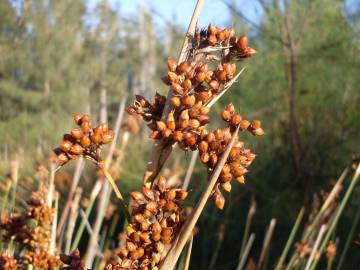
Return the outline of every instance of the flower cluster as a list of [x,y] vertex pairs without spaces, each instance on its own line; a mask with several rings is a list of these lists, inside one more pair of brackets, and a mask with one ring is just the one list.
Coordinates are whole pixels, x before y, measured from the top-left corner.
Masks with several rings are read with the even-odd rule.
[[54,151],[57,156],[59,164],[62,165],[66,164],[68,161],[76,158],[81,155],[88,159],[92,160],[93,162],[97,163],[101,160],[100,155],[101,148],[103,144],[106,144],[112,141],[114,137],[114,132],[108,129],[107,123],[103,123],[93,128],[92,127],[90,121],[90,117],[87,115],[81,115],[77,113],[73,115],[75,123],[79,126],[72,129],[70,134],[65,134],[62,142],[59,147],[54,150]]
[[41,186],[39,190],[33,193],[27,203],[27,209],[23,212],[6,215],[0,223],[0,230],[3,230],[2,239],[7,243],[12,240],[20,244],[24,251],[19,260],[19,264],[24,265],[31,264],[42,269],[56,269],[59,263],[57,258],[48,252],[51,236],[51,226],[53,219],[54,210],[46,204],[47,190],[46,186]]
[[181,227],[183,221],[182,212],[182,204],[188,193],[180,188],[167,188],[165,177],[159,177],[151,189],[143,187],[142,192],[132,192],[131,195],[134,201],[132,208],[132,214],[131,221],[126,230],[126,245],[119,250],[118,254],[122,262],[115,264],[108,264],[105,269],[109,270],[142,269],[157,269],[163,254],[166,245],[171,243],[173,239],[178,233]]

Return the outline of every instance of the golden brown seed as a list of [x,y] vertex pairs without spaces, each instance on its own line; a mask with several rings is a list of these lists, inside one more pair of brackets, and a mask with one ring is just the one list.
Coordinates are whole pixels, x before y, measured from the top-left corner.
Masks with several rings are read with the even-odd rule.
[[146,198],[151,199],[149,200],[154,200],[154,191],[144,186],[142,188],[142,192]]
[[209,161],[212,166],[215,166],[217,164],[218,160],[218,156],[214,153],[210,153],[210,156]]
[[183,82],[183,86],[186,91],[190,90],[192,87],[192,83],[190,79],[185,79]]
[[242,121],[241,119],[240,125],[241,129],[245,130],[248,129],[249,125],[250,127],[250,122],[244,119]]
[[146,220],[145,220],[141,223],[141,227],[140,225],[142,231],[147,231],[149,229],[150,225],[150,223]]
[[241,184],[245,184],[245,180],[244,176],[239,176],[241,177],[236,177],[236,180]]
[[205,152],[201,154],[200,158],[202,162],[206,164],[207,163],[209,162],[210,157],[209,153]]
[[166,74],[168,74],[169,81],[172,83],[176,83],[176,85],[179,81],[179,78],[177,74],[173,72],[170,71]]
[[223,41],[227,38],[227,34],[226,34],[225,30],[220,31],[217,35],[216,35],[219,41]]
[[174,200],[176,196],[176,190],[174,189],[170,189],[166,194],[166,198],[169,200]]
[[255,55],[257,53],[256,50],[250,47],[246,47],[244,50],[244,53],[246,57],[251,57]]
[[109,129],[108,128],[108,124],[106,123],[101,123],[100,126],[103,133],[108,131]]
[[150,135],[150,138],[156,140],[161,138],[161,132],[157,131],[153,131]]
[[152,264],[158,264],[160,262],[161,258],[161,257],[160,253],[153,253],[152,256]]
[[157,252],[162,253],[163,252],[165,247],[164,244],[160,243],[162,242],[157,242],[156,244],[155,242],[155,247],[157,251]]
[[75,155],[79,155],[83,153],[84,149],[80,144],[75,144],[71,147],[70,152]]
[[202,71],[200,72],[198,72],[195,77],[195,78],[198,82],[202,82],[204,81],[206,77],[206,73]]
[[126,258],[128,256],[129,252],[126,248],[121,248],[118,253],[119,257],[122,259]]
[[94,134],[99,134],[100,136],[103,132],[103,126],[101,125],[98,126],[93,129]]
[[220,192],[218,192],[213,195],[213,200],[217,208],[221,209],[221,211],[224,207],[225,203],[225,198],[223,196]]
[[160,233],[162,229],[160,223],[157,221],[151,225],[152,232],[155,233]]
[[208,114],[210,112],[210,108],[206,107],[201,107],[200,109],[200,113],[204,115]]
[[105,131],[102,135],[102,143],[105,144],[106,144],[112,141],[114,137],[114,132],[112,130],[109,130]]
[[133,218],[136,222],[141,223],[145,220],[144,216],[140,214],[137,214],[133,216]]
[[241,123],[242,119],[242,117],[238,114],[236,114],[232,116],[231,119],[231,125],[236,126],[237,126]]
[[132,252],[136,250],[137,247],[136,246],[133,242],[127,241],[126,246],[128,251]]
[[181,63],[177,66],[177,69],[176,69],[178,73],[182,74],[188,71],[189,69],[190,68],[191,68],[188,62],[185,61]]
[[189,111],[188,110],[184,110],[180,113],[179,120],[188,120],[190,119],[189,115]]
[[222,140],[224,136],[224,133],[222,129],[216,129],[214,132],[215,139],[218,140]]
[[196,118],[200,121],[201,125],[205,125],[205,124],[209,123],[209,116],[207,115],[201,115]]
[[142,193],[141,192],[133,191],[135,192],[130,192],[130,194],[133,200],[138,201],[136,202],[142,201],[146,200],[145,199]]
[[72,137],[78,140],[82,138],[83,134],[82,130],[79,128],[73,128],[71,131],[71,133]]
[[85,121],[86,122],[82,121],[81,126],[81,131],[82,129],[83,133],[87,133],[91,131],[91,127],[89,122]]
[[151,236],[151,238],[155,241],[159,241],[161,238],[161,234],[159,233],[153,233]]
[[162,131],[166,128],[166,124],[165,123],[161,121],[157,121],[156,124],[157,129],[158,131]]
[[230,121],[231,119],[231,113],[227,110],[226,109],[221,112],[221,116],[224,121]]
[[157,182],[157,185],[160,191],[163,191],[166,187],[166,179],[162,176],[160,176]]
[[241,148],[239,147],[232,147],[232,149],[231,149],[229,154],[229,158],[232,159],[236,158],[239,154],[241,150]]
[[164,138],[169,138],[172,134],[172,130],[168,128],[165,128],[161,133]]
[[146,209],[153,213],[156,213],[157,211],[157,206],[156,202],[150,201],[152,202],[148,202],[146,205]]
[[254,130],[253,129],[252,134],[256,136],[260,136],[264,135],[264,130],[262,128],[258,128]]
[[190,119],[189,121],[189,125],[192,129],[196,129],[200,127],[200,122],[196,119]]
[[150,236],[148,232],[142,232],[140,235],[141,240],[146,243],[149,243],[150,241]]
[[201,141],[198,146],[199,151],[202,153],[207,152],[208,150],[208,142],[206,141]]
[[74,113],[74,114],[73,118],[75,123],[78,124],[79,124],[79,122],[82,116],[78,113]]
[[58,158],[59,163],[64,164],[69,161],[69,160],[68,156],[64,153],[60,153],[57,157],[57,160]]
[[125,269],[129,269],[132,265],[132,260],[128,259],[124,259],[123,261],[122,259],[121,266],[121,267]]
[[194,95],[187,95],[189,96],[185,96],[181,98],[181,101],[182,105],[187,106],[185,107],[190,107],[194,106],[196,100]]
[[233,173],[235,177],[239,177],[242,176],[247,173],[248,170],[246,168],[239,164],[240,165],[234,166],[233,165],[231,169],[232,175]]
[[225,164],[222,169],[222,173],[225,174],[230,173],[231,169],[229,164]]
[[65,140],[61,143],[60,148],[60,149],[64,151],[64,152],[68,152],[71,148],[72,144],[73,143],[68,140]]
[[209,24],[208,28],[208,32],[212,35],[216,35],[219,31],[219,28],[217,26],[210,24]]
[[214,141],[215,140],[215,136],[213,132],[210,132],[206,137],[206,141],[209,143]]
[[205,103],[206,102],[210,99],[212,95],[211,91],[201,91],[197,93],[196,96],[196,101],[201,101]]
[[219,88],[219,82],[216,80],[211,80],[209,83],[210,88],[214,90],[218,90]]
[[184,135],[184,138],[186,145],[191,146],[195,145],[196,143],[196,137],[194,133],[188,132]]
[[83,115],[79,121],[78,125],[79,124],[80,125],[84,122],[90,122],[90,118],[89,115],[85,115],[87,114]]
[[223,183],[231,181],[232,177],[232,174],[231,173],[227,173],[225,174],[221,174],[220,178],[220,182]]
[[172,97],[170,101],[171,105],[175,107],[179,107],[181,105],[181,101],[179,97],[173,96],[175,97]]
[[174,60],[168,59],[167,63],[168,69],[169,71],[174,72],[176,71],[177,64]]
[[167,117],[166,121],[166,125],[168,129],[169,128],[172,131],[174,131],[176,127],[175,120],[173,112],[170,112]]
[[229,103],[229,104],[225,106],[224,110],[228,110],[232,115],[235,111],[235,108],[233,104],[234,103]]
[[180,85],[176,83],[172,83],[171,85],[171,89],[177,94],[182,95],[184,94],[184,90]]
[[162,232],[161,233],[162,236],[164,237],[168,237],[172,235],[172,229],[170,228],[163,228]]
[[256,129],[261,127],[261,121],[259,120],[254,120],[250,123],[252,124],[250,125],[252,129]]
[[180,189],[181,190],[177,190],[176,193],[176,198],[180,200],[185,200],[188,194],[189,193],[184,190]]
[[175,131],[173,134],[173,140],[177,142],[181,142],[183,139],[183,133],[180,131]]
[[91,138],[90,140],[89,136],[83,136],[80,141],[80,144],[85,148],[89,147],[91,144]]
[[248,45],[248,38],[245,36],[243,35],[239,37],[237,43],[238,49],[242,51],[245,50],[245,49]]
[[221,186],[222,187],[224,191],[229,192],[231,192],[232,187],[230,182],[224,182],[226,183],[222,183]]
[[101,143],[102,141],[102,136],[100,134],[94,133],[96,134],[91,135],[91,137],[90,137],[92,142],[96,144]]

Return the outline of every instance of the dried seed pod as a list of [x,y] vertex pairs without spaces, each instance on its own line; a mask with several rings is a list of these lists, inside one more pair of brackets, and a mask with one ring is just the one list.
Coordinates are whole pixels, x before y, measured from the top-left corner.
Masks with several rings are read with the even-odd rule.
[[257,120],[253,120],[252,122],[251,120],[250,128],[253,129],[257,129],[261,127],[261,121]]
[[202,153],[204,153],[208,151],[208,142],[203,140],[203,141],[200,142],[198,146],[199,151]]
[[182,95],[184,94],[184,89],[181,87],[182,86],[176,83],[172,83],[171,85],[171,89],[177,94]]
[[106,144],[112,141],[114,137],[115,136],[113,131],[112,130],[109,130],[105,131],[102,135],[102,143],[105,144]]
[[173,72],[169,71],[167,74],[168,77],[170,82],[176,84],[180,83],[179,82],[179,78],[177,74]]
[[172,131],[174,131],[176,127],[175,119],[174,117],[174,113],[172,112],[170,112],[167,117],[166,122],[166,124],[167,128],[171,130]]
[[89,136],[83,136],[80,141],[80,143],[84,148],[88,148],[91,144],[91,138],[90,140]]
[[79,128],[73,128],[71,131],[71,133],[72,137],[78,140],[82,138],[83,134],[82,130]]
[[240,124],[240,128],[243,130],[247,130],[250,125],[250,122],[244,119],[242,120],[241,120]]
[[91,131],[91,127],[89,122],[87,121],[81,121],[81,129],[83,133],[89,133]]
[[187,106],[185,107],[190,107],[194,106],[194,105],[196,101],[196,100],[194,95],[187,95],[189,96],[185,96],[181,98],[181,101],[182,105]]
[[242,117],[238,114],[236,114],[232,116],[230,121],[232,126],[236,127],[237,126],[240,124],[241,124],[242,120]]
[[222,183],[221,186],[222,187],[224,191],[229,192],[231,192],[232,187],[230,182],[224,182],[226,183]]
[[264,130],[262,128],[259,128],[252,130],[252,134],[256,136],[260,136],[264,135]]
[[74,114],[73,118],[75,123],[78,124],[79,124],[81,117],[82,117],[81,114],[77,113],[74,113]]
[[183,86],[185,90],[186,91],[190,91],[188,90],[192,89],[192,83],[190,79],[185,79],[183,82]]
[[165,128],[161,133],[164,138],[169,138],[172,134],[172,130],[168,128]]
[[64,164],[69,161],[69,157],[64,153],[59,153],[61,154],[57,155],[57,160],[58,160],[60,164]]
[[248,45],[248,38],[245,36],[243,35],[239,37],[237,43],[238,50],[244,51],[245,49]]
[[209,23],[208,29],[208,33],[211,35],[215,35],[219,32],[219,28],[217,26],[210,24]]
[[158,131],[162,131],[166,128],[166,124],[165,123],[161,121],[157,121],[156,123],[156,127]]
[[64,151],[65,152],[71,151],[70,150],[72,146],[72,142],[68,140],[64,140],[60,145],[60,149]]
[[168,59],[167,63],[168,69],[169,71],[174,72],[176,71],[177,64],[174,60]]
[[217,208],[221,209],[221,211],[224,207],[225,203],[225,199],[221,193],[220,192],[216,192],[216,194],[215,192],[212,198]]
[[220,85],[218,81],[216,80],[211,80],[209,83],[210,88],[214,90],[218,90]]
[[75,144],[71,147],[70,152],[71,153],[75,155],[81,155],[83,153],[84,149],[80,144]]
[[193,129],[196,129],[200,127],[200,122],[196,119],[190,119],[189,122],[189,127]]
[[199,72],[198,72],[195,77],[196,80],[201,83],[202,82],[204,81],[206,77],[206,73],[203,71]]
[[190,68],[191,68],[188,62],[184,61],[185,62],[180,63],[177,67],[176,71],[180,74],[186,73],[189,69]]
[[183,139],[183,133],[180,131],[175,131],[173,134],[173,140],[177,142],[181,142]]
[[179,107],[181,105],[181,101],[179,97],[175,96],[173,97],[172,97],[170,101],[171,105],[175,107]]

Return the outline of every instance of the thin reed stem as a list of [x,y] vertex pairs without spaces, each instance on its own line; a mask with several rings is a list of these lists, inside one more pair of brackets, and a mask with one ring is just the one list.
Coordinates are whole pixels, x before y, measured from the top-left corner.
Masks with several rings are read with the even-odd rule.
[[252,233],[249,238],[247,242],[243,253],[241,257],[240,255],[240,260],[238,265],[236,269],[237,270],[242,270],[244,267],[247,260],[249,254],[251,250],[251,248],[255,239],[255,235],[256,234]]
[[253,217],[255,215],[256,209],[256,202],[254,197],[252,197],[250,206],[248,212],[247,218],[246,221],[245,230],[243,236],[240,252],[240,258],[241,258],[245,249],[246,245],[247,241],[248,243],[248,238],[250,233],[250,229]]
[[185,264],[183,270],[188,270],[189,268],[191,256],[193,243],[193,234],[190,238],[189,244],[186,256]]
[[309,270],[312,263],[317,253],[317,251],[323,236],[327,228],[327,227],[325,224],[321,226],[320,231],[315,242],[314,246],[312,247],[312,251],[306,265],[305,270]]
[[271,241],[272,237],[276,224],[276,219],[273,218],[271,221],[265,237],[261,253],[258,264],[256,268],[258,270],[260,270],[262,266]]

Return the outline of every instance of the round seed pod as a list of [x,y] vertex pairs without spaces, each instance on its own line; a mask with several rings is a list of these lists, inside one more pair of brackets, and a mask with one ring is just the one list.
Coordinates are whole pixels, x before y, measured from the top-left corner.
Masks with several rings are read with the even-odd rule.
[[205,103],[211,99],[212,95],[211,91],[201,91],[196,94],[196,101],[200,101],[204,103]]
[[219,178],[220,182],[223,183],[231,181],[232,177],[232,174],[231,173],[227,173],[225,174],[221,174]]
[[204,81],[206,77],[206,73],[202,71],[200,72],[198,72],[195,77],[195,78],[198,82],[202,82]]
[[244,176],[239,176],[241,177],[236,177],[237,182],[239,182],[241,184],[245,184],[245,180]]
[[181,87],[182,86],[176,83],[172,83],[171,85],[171,89],[177,94],[182,95],[184,94],[184,89]]
[[215,35],[219,32],[219,28],[217,26],[210,24],[209,23],[208,29],[208,33],[211,35]]
[[174,131],[173,136],[173,140],[177,142],[181,142],[183,139],[183,133],[180,131]]
[[113,131],[112,130],[108,130],[102,134],[102,143],[105,144],[106,144],[112,141],[114,137],[115,136]]
[[209,83],[209,87],[213,90],[218,90],[220,85],[218,81],[216,80],[211,80]]
[[171,105],[175,107],[179,107],[181,105],[181,101],[179,97],[175,96],[173,97],[172,97],[170,101]]
[[96,134],[101,135],[103,132],[103,127],[101,124],[99,125],[93,129],[93,133]]
[[168,128],[165,128],[161,133],[164,138],[169,138],[172,134],[172,130]]
[[244,119],[242,121],[241,119],[240,125],[241,129],[246,130],[247,130],[250,125],[250,122]]
[[82,114],[76,113],[75,112],[73,118],[75,123],[78,124],[79,124],[79,122],[82,116],[80,115]]
[[198,144],[198,148],[201,153],[204,153],[208,151],[208,142],[203,140],[204,141],[202,141]]
[[170,82],[173,83],[178,84],[179,82],[179,78],[177,74],[173,72],[169,71],[167,74],[168,77]]
[[230,149],[229,157],[230,159],[234,159],[235,158],[240,154],[241,148],[239,147],[233,146],[231,150]]
[[79,128],[73,128],[71,131],[71,136],[76,139],[78,140],[82,138],[83,134],[82,130]]
[[200,127],[200,122],[196,119],[190,119],[189,122],[189,127],[193,129],[196,129]]
[[176,196],[176,190],[174,189],[170,189],[167,193],[166,191],[165,197],[166,195],[166,199],[170,200],[174,200]]
[[187,61],[183,61],[185,62],[180,63],[177,67],[176,71],[180,74],[182,74],[188,71],[189,69],[190,68],[191,68],[188,62]]
[[170,112],[167,117],[166,122],[166,124],[167,128],[171,130],[172,131],[174,131],[176,127],[175,119],[174,116],[173,112]]
[[211,166],[215,166],[217,164],[218,160],[218,156],[213,152],[210,153],[209,161],[211,165]]
[[221,186],[223,190],[227,192],[231,192],[232,187],[230,182],[224,182],[226,183],[222,183]]
[[225,199],[221,193],[220,192],[216,192],[212,197],[213,200],[217,208],[218,208],[222,210],[224,207],[225,203]]
[[243,52],[245,55],[245,57],[251,57],[255,55],[257,53],[256,50],[250,47],[246,47]]
[[185,79],[183,82],[183,86],[186,91],[190,91],[188,90],[192,89],[192,83],[190,79]]
[[127,250],[130,252],[134,252],[137,248],[136,244],[132,243],[134,242],[127,241],[126,246]]
[[72,154],[77,155],[81,155],[83,153],[84,149],[80,144],[75,144],[71,147],[70,152]]
[[245,50],[245,49],[248,45],[248,38],[244,35],[243,35],[239,37],[237,41],[237,47],[239,51],[241,51]]
[[65,140],[61,143],[60,148],[60,149],[64,151],[65,152],[71,151],[70,150],[72,146],[72,142],[68,140]]
[[261,127],[261,121],[259,120],[253,120],[252,122],[251,120],[250,128],[252,129],[256,129]]
[[232,116],[230,121],[232,126],[236,127],[237,126],[241,123],[242,119],[242,117],[238,114],[236,114]]
[[91,144],[91,138],[90,140],[89,136],[83,136],[80,141],[80,143],[84,148],[88,148]]
[[168,69],[169,71],[174,72],[176,71],[177,64],[174,60],[168,59],[167,63]]
[[181,101],[182,105],[187,106],[185,107],[190,107],[194,106],[196,100],[194,95],[187,95],[189,96],[185,96],[181,98]]
[[252,130],[252,134],[256,136],[260,136],[264,135],[264,130],[262,128],[259,128]]
[[224,135],[224,133],[222,129],[216,129],[214,132],[215,139],[220,141],[221,140],[223,139]]
[[60,164],[64,164],[68,162],[69,161],[69,157],[64,153],[59,153],[61,154],[57,155],[57,159]]
[[158,131],[162,131],[166,128],[166,124],[165,123],[161,121],[157,121],[156,123],[156,127]]
[[221,113],[221,118],[225,121],[229,121],[231,120],[231,116],[232,116],[229,110],[224,109]]
[[89,122],[87,121],[82,121],[81,124],[81,129],[83,133],[89,133],[91,131],[91,127]]

